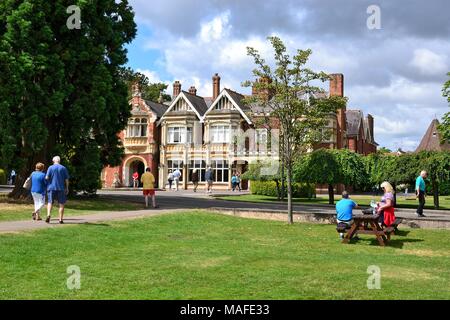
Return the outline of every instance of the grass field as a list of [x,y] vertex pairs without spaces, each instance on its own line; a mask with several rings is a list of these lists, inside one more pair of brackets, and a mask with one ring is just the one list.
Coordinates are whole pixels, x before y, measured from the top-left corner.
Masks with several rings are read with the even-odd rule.
[[[273,202],[280,201],[273,197],[261,195],[243,194],[244,195],[222,196],[218,198],[220,199],[234,201],[259,202]],[[417,208],[418,204],[418,200],[410,196],[407,198],[400,194],[397,197],[397,207],[402,208]],[[317,198],[307,199],[309,198],[294,198],[294,203],[305,204],[328,204],[328,195],[317,195]],[[369,206],[371,200],[380,201],[381,196],[354,195],[350,197],[355,200],[360,206]],[[450,210],[450,196],[440,196],[440,210]],[[434,209],[432,196],[427,196],[425,209]],[[341,195],[335,195],[335,202],[341,199]]]
[[[69,199],[66,205],[65,216],[73,216],[90,214],[101,211],[122,211],[143,209],[143,205],[121,201],[111,200],[106,201],[101,199],[79,199]],[[12,201],[7,199],[3,194],[0,198],[0,222],[5,221],[31,220],[31,214],[34,210],[34,206],[31,201]],[[56,203],[53,209],[52,214],[53,218],[58,216],[58,207]],[[46,216],[46,206],[41,211],[41,216],[44,220]]]
[[[403,229],[400,235],[394,236],[390,247],[379,247],[373,238],[364,235],[360,241],[348,245],[340,244],[333,225],[295,224],[291,226],[279,222],[245,219],[197,211],[183,214],[171,214],[136,220],[55,228],[15,235],[0,235],[0,299],[390,299],[450,299],[450,230]],[[69,265],[78,265],[81,271],[81,290],[69,290],[66,286]],[[381,268],[381,290],[367,289],[368,269],[372,264]]]

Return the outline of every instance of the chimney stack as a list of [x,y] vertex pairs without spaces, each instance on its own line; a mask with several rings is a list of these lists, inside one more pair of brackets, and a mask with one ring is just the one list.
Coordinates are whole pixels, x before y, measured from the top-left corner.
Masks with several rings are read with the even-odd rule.
[[221,79],[217,72],[212,78],[213,82],[213,100],[214,100],[219,96],[220,92],[220,81]]
[[272,81],[270,78],[266,77],[262,77],[256,80],[260,83],[262,87],[267,87],[265,88],[256,88],[254,85],[252,88],[252,95],[260,95],[260,97],[266,100],[270,100],[272,98],[273,94],[269,88],[267,88]]
[[191,86],[189,90],[189,93],[193,95],[197,95],[197,88],[196,90],[195,86]]
[[371,141],[375,141],[374,136],[374,119],[372,115],[368,113],[367,118],[369,129],[369,130],[371,137]]
[[181,83],[179,81],[175,81],[173,85],[173,98],[175,99],[181,92]]
[[[337,129],[337,141],[336,146],[338,150],[345,147],[346,134],[347,130],[346,125],[346,107],[337,110],[337,120],[338,124]],[[330,74],[331,79],[330,80],[330,85],[329,92],[330,96],[337,96],[344,97],[344,74]]]
[[343,97],[344,95],[344,75],[342,74],[331,74],[330,77],[331,77],[330,82],[330,91],[329,89],[330,96],[339,96]]

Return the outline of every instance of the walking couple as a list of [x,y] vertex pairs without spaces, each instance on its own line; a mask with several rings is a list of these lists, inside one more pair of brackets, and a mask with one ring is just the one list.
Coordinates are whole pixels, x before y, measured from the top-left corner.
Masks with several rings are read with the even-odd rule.
[[61,159],[58,155],[53,158],[53,164],[48,169],[46,173],[44,172],[45,166],[43,163],[36,163],[35,170],[27,180],[24,185],[25,188],[30,189],[34,202],[34,211],[32,215],[33,220],[42,220],[40,211],[45,206],[45,196],[47,195],[48,202],[46,223],[50,223],[52,209],[54,200],[57,200],[59,205],[59,223],[63,225],[64,210],[69,190],[69,174],[67,168],[60,164]]

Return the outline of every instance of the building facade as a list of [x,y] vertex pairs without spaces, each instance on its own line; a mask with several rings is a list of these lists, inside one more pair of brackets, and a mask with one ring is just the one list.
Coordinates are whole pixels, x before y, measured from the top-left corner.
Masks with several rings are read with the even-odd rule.
[[[216,73],[212,78],[212,97],[200,97],[195,87],[190,87],[188,91],[182,90],[182,84],[177,80],[173,85],[172,102],[165,104],[143,100],[137,87],[133,87],[133,96],[130,102],[132,116],[129,120],[127,129],[119,134],[125,148],[125,158],[119,167],[103,169],[102,180],[104,187],[123,187],[132,186],[132,176],[133,172],[143,173],[146,167],[150,167],[156,178],[160,189],[166,188],[168,184],[167,179],[169,172],[179,169],[182,174],[180,181],[183,189],[192,188],[191,177],[194,168],[199,171],[200,185],[205,184],[204,177],[207,167],[211,167],[214,173],[215,187],[219,189],[231,189],[231,177],[234,172],[244,173],[252,162],[263,159],[278,160],[277,143],[267,143],[272,136],[266,128],[256,126],[251,120],[261,116],[268,116],[262,107],[242,103],[246,96],[227,88],[221,88],[221,77]],[[361,110],[348,110],[344,108],[330,115],[327,130],[332,131],[329,139],[315,147],[338,149],[347,148],[359,153],[366,154],[376,151],[373,128],[373,118],[370,114],[365,119]],[[332,74],[330,83],[329,95],[344,96],[344,76],[340,74]],[[247,181],[242,181],[243,190],[248,187]],[[260,94],[254,88],[251,94]],[[277,128],[276,121],[271,126]]]

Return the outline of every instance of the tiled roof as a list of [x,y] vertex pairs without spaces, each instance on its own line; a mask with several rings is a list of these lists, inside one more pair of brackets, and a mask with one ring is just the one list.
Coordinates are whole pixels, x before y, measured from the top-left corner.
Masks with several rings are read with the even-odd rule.
[[441,144],[441,136],[437,129],[439,122],[436,118],[431,123],[416,150],[416,152],[425,151],[450,151],[450,144],[447,142]]
[[145,100],[145,102],[147,105],[157,116],[159,118],[165,113],[168,108],[168,106],[164,104],[162,104],[147,100]]
[[207,103],[206,102],[204,98],[196,95],[190,94],[189,92],[183,91],[186,97],[190,102],[196,110],[200,115],[201,116],[203,116],[208,109]]

